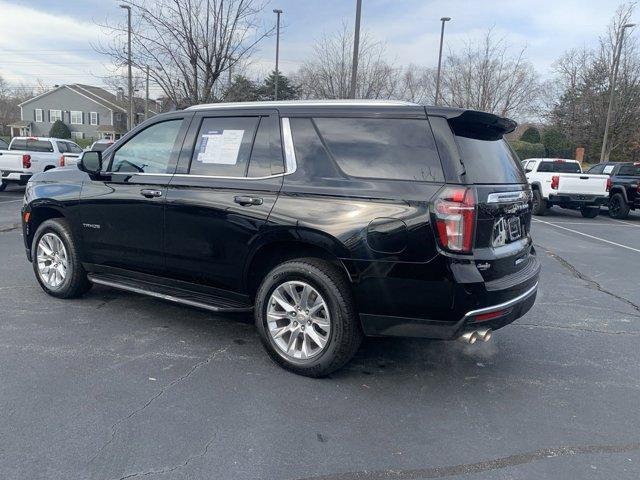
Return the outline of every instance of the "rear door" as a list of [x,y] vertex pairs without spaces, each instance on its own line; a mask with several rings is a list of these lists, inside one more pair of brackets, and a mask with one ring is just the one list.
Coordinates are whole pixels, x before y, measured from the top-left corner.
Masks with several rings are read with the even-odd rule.
[[223,289],[238,291],[241,287],[243,267],[250,248],[263,229],[282,186],[284,165],[279,119],[276,111],[222,111],[198,114],[194,119],[177,172],[170,182],[167,195],[165,248],[168,273],[175,278]]

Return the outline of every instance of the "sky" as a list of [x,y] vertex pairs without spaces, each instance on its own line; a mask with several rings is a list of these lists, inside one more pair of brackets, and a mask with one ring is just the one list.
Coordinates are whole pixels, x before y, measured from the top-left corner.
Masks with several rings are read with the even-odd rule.
[[[444,51],[455,51],[480,38],[490,28],[508,43],[515,53],[526,47],[526,56],[543,78],[552,78],[552,64],[563,52],[572,48],[596,45],[598,36],[603,34],[621,0],[363,0],[362,17],[362,30],[374,39],[384,44],[387,59],[397,64],[437,65],[441,17],[446,16],[453,18],[446,26]],[[108,40],[105,33],[97,24],[121,19],[127,13],[118,7],[118,0],[0,0],[0,74],[12,87],[21,83],[33,85],[39,80],[44,84],[85,83],[101,86],[110,66],[108,58],[95,52],[92,45]],[[274,8],[283,9],[280,57],[280,68],[286,74],[292,73],[312,54],[314,41],[341,28],[344,24],[353,29],[356,0],[267,0],[261,19],[265,27],[275,22]],[[275,38],[269,38],[261,43],[252,66],[253,75],[258,76],[274,68]],[[151,97],[160,95],[159,89],[152,89]]]

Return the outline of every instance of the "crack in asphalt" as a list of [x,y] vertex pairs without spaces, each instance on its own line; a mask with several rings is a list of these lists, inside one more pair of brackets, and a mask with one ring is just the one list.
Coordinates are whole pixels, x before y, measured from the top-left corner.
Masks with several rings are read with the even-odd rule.
[[177,465],[172,466],[168,467],[164,467],[160,469],[154,469],[142,472],[131,473],[119,478],[119,480],[124,480],[132,478],[141,477],[159,474],[163,474],[170,473],[176,470],[186,467],[189,463],[195,459],[202,458],[208,453],[208,450],[213,443],[217,435],[214,434],[211,438],[205,445],[202,451],[198,454],[189,456],[184,462]]
[[295,480],[395,480],[434,479],[458,475],[464,475],[502,469],[515,466],[523,465],[548,458],[563,457],[569,457],[588,454],[594,454],[623,453],[640,450],[640,443],[633,443],[624,445],[608,445],[566,446],[554,448],[546,448],[526,453],[516,454],[491,460],[467,464],[411,470],[397,470],[359,471],[299,478]]
[[230,346],[226,346],[213,352],[205,359],[197,363],[186,373],[175,379],[152,396],[143,406],[139,407],[131,412],[126,416],[121,418],[111,426],[111,437],[91,458],[88,463],[92,463],[106,448],[114,442],[120,425],[133,417],[147,408],[156,400],[162,396],[165,392],[173,387],[177,384],[185,380],[199,369],[212,361],[220,354],[224,353]]
[[21,227],[21,224],[15,223],[17,224],[0,225],[0,233],[10,232],[11,231],[16,230]]
[[530,327],[534,327],[546,329],[554,329],[574,331],[581,331],[591,333],[598,333],[616,335],[625,335],[636,336],[640,335],[640,332],[616,331],[609,331],[586,328],[578,327],[574,327],[551,325],[545,325],[530,323],[523,323],[519,322],[513,324],[513,326]]
[[557,261],[568,270],[572,273],[573,276],[587,283],[591,288],[608,295],[629,305],[638,312],[640,312],[640,305],[637,304],[626,298],[612,292],[604,288],[597,282],[581,272],[573,265],[568,261],[553,251],[537,243],[535,245],[543,249],[546,253]]

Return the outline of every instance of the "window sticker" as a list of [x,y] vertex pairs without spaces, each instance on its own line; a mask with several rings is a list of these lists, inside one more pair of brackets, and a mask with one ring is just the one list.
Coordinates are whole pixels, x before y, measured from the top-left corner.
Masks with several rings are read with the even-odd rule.
[[203,163],[208,164],[236,165],[240,148],[245,130],[212,130],[202,135],[202,138],[197,160]]
[[615,166],[613,165],[608,165],[604,167],[603,174],[608,174],[612,172],[614,170]]

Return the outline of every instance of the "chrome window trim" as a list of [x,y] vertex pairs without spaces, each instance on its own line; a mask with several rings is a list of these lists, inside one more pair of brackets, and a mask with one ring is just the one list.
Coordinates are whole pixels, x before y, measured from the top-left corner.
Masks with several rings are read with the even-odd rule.
[[281,120],[283,137],[283,144],[285,156],[285,170],[286,174],[291,174],[295,172],[297,168],[297,162],[295,154],[294,144],[291,130],[289,118],[284,116]]

